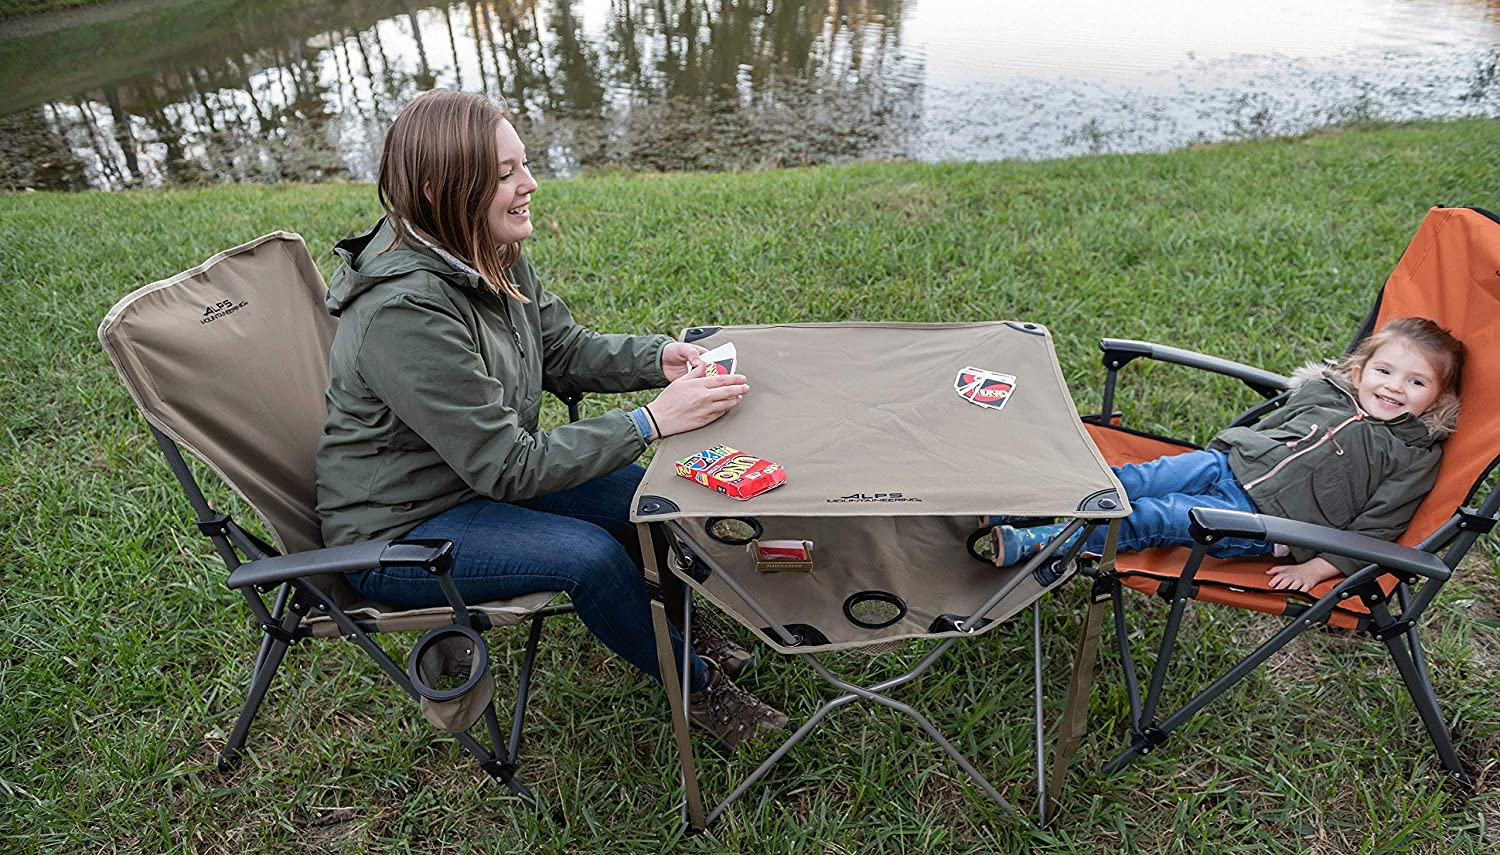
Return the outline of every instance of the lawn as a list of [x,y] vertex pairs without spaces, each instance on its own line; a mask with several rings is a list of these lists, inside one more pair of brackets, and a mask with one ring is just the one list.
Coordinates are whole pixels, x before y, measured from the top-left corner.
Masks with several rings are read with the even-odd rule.
[[[379,212],[369,184],[228,187],[158,192],[0,195],[0,586],[0,836],[12,852],[481,851],[1493,852],[1500,848],[1500,570],[1490,549],[1465,564],[1427,619],[1429,654],[1440,701],[1479,786],[1471,796],[1446,786],[1412,706],[1378,645],[1340,632],[1312,633],[1221,700],[1157,754],[1110,778],[1097,771],[1122,743],[1127,707],[1114,658],[1103,656],[1087,740],[1075,763],[1058,822],[1039,831],[995,808],[929,743],[892,713],[857,707],[838,713],[704,837],[683,837],[665,699],[566,617],[549,623],[528,732],[526,778],[565,822],[538,817],[493,785],[349,644],[295,647],[250,735],[251,758],[226,775],[212,761],[240,706],[256,636],[247,608],[222,583],[223,572],[94,336],[99,319],[119,296],[273,228],[300,232],[329,276],[334,241],[369,224]],[[1032,163],[881,164],[714,175],[605,174],[544,183],[531,210],[539,227],[526,252],[578,317],[600,330],[673,331],[692,324],[854,320],[1030,320],[1048,324],[1081,411],[1098,408],[1100,336],[1154,339],[1288,372],[1306,360],[1340,353],[1430,205],[1500,206],[1500,120],[1350,129],[1177,152]],[[900,696],[932,716],[1009,797],[1029,807],[1030,636],[1024,620],[965,647]],[[1133,425],[1204,441],[1254,396],[1171,368],[1131,365],[1119,404]],[[1280,621],[1206,607],[1193,612],[1175,686],[1200,682]],[[1043,609],[1050,719],[1057,715],[1087,591],[1077,584]],[[826,688],[790,659],[765,666],[750,688],[804,716]],[[700,741],[705,786],[716,796],[759,763],[755,752],[726,755]],[[888,658],[836,655],[832,663],[867,679],[902,670],[930,647],[914,644]],[[1148,637],[1162,628],[1163,604],[1138,597],[1132,604]],[[523,633],[490,636],[498,665],[518,659]]]

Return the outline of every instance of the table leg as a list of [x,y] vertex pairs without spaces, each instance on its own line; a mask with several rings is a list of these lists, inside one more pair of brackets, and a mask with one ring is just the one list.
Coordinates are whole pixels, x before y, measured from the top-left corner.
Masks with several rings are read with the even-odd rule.
[[[700,788],[696,773],[687,714],[687,683],[678,669],[673,652],[667,608],[668,600],[680,602],[685,595],[682,584],[664,567],[666,552],[665,534],[657,524],[641,526],[643,561],[657,650],[658,669],[671,711],[674,739],[679,757],[688,823],[691,829],[700,830],[706,827],[706,817]],[[668,595],[667,586],[675,586],[675,597]]]

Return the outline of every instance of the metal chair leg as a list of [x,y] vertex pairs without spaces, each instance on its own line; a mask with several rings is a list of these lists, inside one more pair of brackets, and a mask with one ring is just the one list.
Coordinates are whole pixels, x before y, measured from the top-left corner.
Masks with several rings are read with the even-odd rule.
[[1043,719],[1044,705],[1041,657],[1042,652],[1040,602],[1035,600],[1032,605],[1034,709],[1035,740],[1035,758],[1037,777],[1037,805],[1038,823],[1045,822],[1048,812]]
[[1472,787],[1472,781],[1463,769],[1440,710],[1431,684],[1419,675],[1408,651],[1404,649],[1402,639],[1394,638],[1386,641],[1387,646],[1438,754],[1443,767],[1460,783]]
[[[509,762],[514,763],[518,762],[524,716],[529,698],[529,689],[535,657],[537,653],[544,617],[539,615],[532,619],[532,625],[523,656],[522,668],[519,676],[516,702],[514,710],[507,752]],[[497,752],[500,746],[496,743]]]
[[[1472,781],[1463,769],[1440,709],[1430,680],[1416,662],[1407,646],[1406,632],[1400,632],[1381,639],[1386,646],[1435,748],[1443,767],[1456,781],[1467,787],[1472,787]],[[1377,617],[1377,623],[1393,622],[1382,605],[1371,610]]]
[[[283,583],[279,588],[270,614],[273,621],[278,623],[282,621],[286,613],[286,609],[291,593],[291,583]],[[268,634],[263,640],[258,652],[252,672],[252,684],[264,663],[272,639]]]
[[258,656],[259,667],[253,672],[245,703],[225,746],[218,755],[217,765],[221,771],[227,771],[236,764],[240,756],[251,725],[263,701],[265,695],[289,647],[287,642],[273,638],[268,633],[262,645],[264,656]]
[[1109,581],[1109,592],[1111,601],[1117,648],[1120,658],[1130,711],[1130,722],[1133,729],[1142,726],[1140,685],[1131,651],[1128,627],[1126,622],[1121,584],[1117,578],[1111,577]]

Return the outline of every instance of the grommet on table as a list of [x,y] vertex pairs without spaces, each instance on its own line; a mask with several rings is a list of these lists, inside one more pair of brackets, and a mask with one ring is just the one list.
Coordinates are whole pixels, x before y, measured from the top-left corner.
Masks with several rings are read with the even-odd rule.
[[707,535],[714,540],[723,544],[741,546],[761,538],[764,533],[763,527],[757,519],[744,517],[709,517],[705,520],[704,528]]
[[875,590],[866,590],[851,595],[844,601],[843,611],[846,618],[852,623],[863,628],[877,629],[892,625],[907,614],[907,605],[900,597],[890,592]]

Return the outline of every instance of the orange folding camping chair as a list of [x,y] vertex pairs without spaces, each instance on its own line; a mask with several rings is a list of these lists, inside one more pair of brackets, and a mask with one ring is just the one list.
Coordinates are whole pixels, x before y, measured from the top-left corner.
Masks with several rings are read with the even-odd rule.
[[[1129,698],[1132,737],[1129,745],[1105,767],[1110,773],[1159,748],[1176,729],[1306,630],[1319,624],[1368,634],[1386,647],[1447,772],[1461,783],[1470,784],[1437,704],[1420,637],[1420,620],[1477,538],[1493,529],[1500,507],[1500,488],[1482,489],[1500,454],[1500,218],[1476,208],[1433,208],[1382,289],[1354,343],[1395,317],[1420,316],[1434,319],[1465,343],[1466,363],[1461,380],[1462,412],[1455,432],[1445,443],[1439,479],[1399,541],[1391,543],[1344,531],[1263,515],[1199,508],[1192,511],[1195,547],[1148,550],[1101,562],[1080,655],[1074,683],[1087,685],[1105,607],[1113,607],[1115,637]],[[1189,451],[1194,445],[1126,428],[1113,409],[1118,371],[1134,359],[1148,358],[1237,378],[1268,399],[1235,420],[1234,424],[1251,424],[1285,403],[1289,379],[1249,366],[1177,348],[1136,341],[1106,339],[1101,342],[1107,372],[1101,415],[1083,417],[1097,446],[1113,466]],[[1176,711],[1163,716],[1159,710],[1185,607],[1190,599],[1285,616],[1288,624]],[[1325,581],[1308,595],[1268,587],[1269,559],[1217,559],[1206,556],[1207,545],[1222,537],[1248,537],[1346,555],[1369,563],[1352,575]],[[1168,600],[1170,611],[1144,698],[1131,652],[1122,592],[1125,587]],[[1081,719],[1069,724],[1073,743],[1082,737]]]

